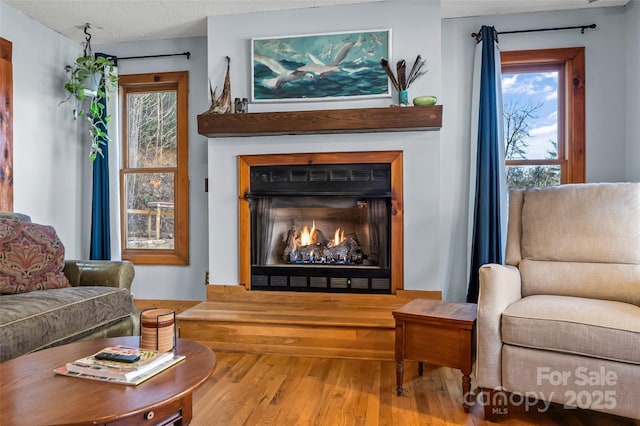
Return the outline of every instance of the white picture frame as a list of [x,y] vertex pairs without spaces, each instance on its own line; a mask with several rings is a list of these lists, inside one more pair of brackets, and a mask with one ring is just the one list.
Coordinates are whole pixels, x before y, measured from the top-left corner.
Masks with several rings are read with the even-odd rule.
[[391,97],[391,86],[388,78],[380,63],[381,58],[389,59],[391,55],[391,29],[385,29],[252,38],[251,43],[251,103],[274,102],[295,102],[357,99],[387,97]]

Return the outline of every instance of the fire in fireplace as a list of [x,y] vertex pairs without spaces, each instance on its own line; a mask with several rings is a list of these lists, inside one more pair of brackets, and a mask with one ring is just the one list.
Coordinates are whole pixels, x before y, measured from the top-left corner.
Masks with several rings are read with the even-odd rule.
[[336,264],[351,265],[362,264],[365,260],[356,234],[349,235],[345,238],[344,231],[340,227],[336,228],[333,238],[327,238],[324,233],[320,229],[316,229],[314,220],[310,231],[306,225],[299,233],[293,226],[289,231],[287,235],[283,257],[285,262],[291,264],[327,264],[331,265]]

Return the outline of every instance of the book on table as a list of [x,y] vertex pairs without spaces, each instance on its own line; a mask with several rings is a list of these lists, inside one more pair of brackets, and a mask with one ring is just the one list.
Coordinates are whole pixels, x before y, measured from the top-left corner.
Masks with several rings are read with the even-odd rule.
[[[138,384],[181,361],[185,357],[171,352],[162,352],[126,346],[115,346],[106,348],[90,356],[79,359],[53,370],[55,373],[64,375],[133,385]],[[125,362],[97,359],[96,355],[106,352],[112,354],[140,356],[136,362]]]

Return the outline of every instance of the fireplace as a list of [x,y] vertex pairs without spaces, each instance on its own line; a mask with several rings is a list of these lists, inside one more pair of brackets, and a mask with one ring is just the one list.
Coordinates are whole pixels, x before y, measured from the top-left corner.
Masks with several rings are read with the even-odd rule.
[[402,153],[398,151],[378,152],[295,154],[239,156],[240,275],[242,283],[255,290],[367,293],[391,294],[402,287]]

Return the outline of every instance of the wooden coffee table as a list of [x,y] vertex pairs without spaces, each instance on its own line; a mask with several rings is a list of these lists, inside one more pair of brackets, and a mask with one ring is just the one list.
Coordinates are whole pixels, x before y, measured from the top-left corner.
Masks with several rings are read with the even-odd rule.
[[88,425],[99,424],[120,425],[171,424],[188,425],[192,418],[192,391],[209,378],[215,369],[216,357],[211,349],[193,341],[178,339],[176,353],[186,356],[185,360],[136,386],[121,385],[58,375],[52,370],[66,363],[94,353],[105,347],[119,344],[138,346],[139,336],[104,339],[73,343],[40,351],[13,359],[0,364],[0,424],[16,426],[23,425]]
[[397,380],[397,394],[402,395],[403,391],[404,359],[419,361],[419,375],[423,374],[423,361],[432,364],[460,369],[463,374],[462,382],[463,400],[463,407],[465,412],[469,411],[468,402],[471,382],[470,377],[475,356],[475,330],[477,315],[477,305],[468,303],[453,303],[436,300],[417,299],[410,302],[393,312],[396,324],[395,356],[397,364],[396,372]]

